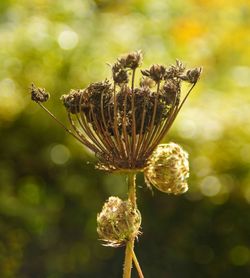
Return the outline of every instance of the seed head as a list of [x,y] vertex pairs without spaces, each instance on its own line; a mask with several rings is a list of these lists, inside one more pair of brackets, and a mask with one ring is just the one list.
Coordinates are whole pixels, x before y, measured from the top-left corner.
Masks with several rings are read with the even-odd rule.
[[114,82],[120,85],[123,84],[125,84],[129,82],[129,79],[127,71],[124,67],[120,62],[117,62],[113,65],[112,70],[112,74]]
[[79,113],[80,109],[80,107],[79,105],[82,92],[82,90],[71,90],[69,94],[67,95],[62,95],[60,99],[61,99],[65,107],[68,112],[74,114]]
[[46,92],[44,88],[39,88],[35,87],[35,86],[32,82],[31,87],[31,100],[35,101],[36,102],[46,102],[49,98],[50,96],[48,92]]
[[[146,162],[153,152],[156,147],[169,130],[180,110],[197,81],[201,72],[200,68],[191,69],[186,71],[184,66],[181,62],[177,60],[175,65],[167,66],[155,64],[148,69],[140,71],[142,75],[139,84],[136,84],[136,69],[141,65],[142,57],[141,51],[136,51],[125,55],[117,59],[115,63],[111,66],[113,81],[106,80],[99,82],[92,83],[84,89],[71,90],[68,95],[63,95],[61,99],[67,111],[70,124],[72,130],[70,130],[60,122],[39,102],[43,102],[48,99],[48,95],[44,89],[37,89],[33,84],[31,95],[32,99],[36,101],[45,110],[67,131],[96,154],[100,162],[97,166],[100,169],[104,169],[109,171],[138,170],[142,170],[146,167]],[[183,80],[192,84],[188,92],[183,97],[181,87]]]
[[97,231],[99,235],[100,239],[104,241],[105,245],[116,247],[122,246],[127,241],[132,237],[133,238],[139,236],[139,230],[141,223],[141,217],[140,213],[137,209],[133,209],[130,201],[122,201],[120,198],[111,196],[106,202],[103,207],[101,212],[97,216]]
[[140,66],[143,56],[142,58],[142,53],[139,49],[139,51],[137,51],[130,53],[127,54],[118,59],[118,61],[122,67],[127,68],[129,68],[133,70]]
[[145,180],[148,186],[152,185],[162,192],[176,194],[174,195],[185,193],[188,189],[187,179],[189,176],[189,172],[188,153],[183,150],[180,146],[174,143],[167,144],[162,144],[157,147],[150,158],[148,159],[146,168],[144,170]]
[[178,78],[183,74],[185,70],[185,66],[184,65],[181,61],[177,60],[176,59],[176,64],[174,65],[172,65],[167,69],[164,77],[166,78],[164,79],[173,79]]
[[193,68],[195,69],[191,69],[186,72],[186,74],[181,76],[181,79],[188,82],[192,84],[195,84],[198,80],[200,76],[202,69],[200,68]]
[[157,65],[152,65],[149,70],[142,70],[141,73],[145,76],[150,78],[156,82],[157,83],[164,79],[165,74],[166,72],[166,68],[162,65],[155,64]]

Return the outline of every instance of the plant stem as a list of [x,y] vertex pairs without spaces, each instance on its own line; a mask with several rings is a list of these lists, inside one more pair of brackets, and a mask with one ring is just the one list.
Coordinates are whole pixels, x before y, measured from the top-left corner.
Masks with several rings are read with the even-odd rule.
[[[123,278],[130,278],[131,276],[132,261],[133,257],[134,242],[135,238],[133,237],[131,237],[127,243],[126,246],[125,257],[123,273]],[[135,209],[137,208],[136,199],[136,173],[129,173],[128,176],[128,198],[131,202],[133,208]]]
[[123,278],[130,278],[131,276],[132,263],[133,253],[132,251],[134,247],[134,238],[132,238],[127,242],[126,246],[125,257],[123,273]]
[[140,265],[135,254],[134,250],[132,250],[132,256],[134,264],[137,270],[138,274],[140,278],[144,278],[144,276],[141,269]]
[[136,197],[136,173],[134,172],[132,172],[128,174],[128,198],[130,201],[134,210],[135,209],[137,208]]

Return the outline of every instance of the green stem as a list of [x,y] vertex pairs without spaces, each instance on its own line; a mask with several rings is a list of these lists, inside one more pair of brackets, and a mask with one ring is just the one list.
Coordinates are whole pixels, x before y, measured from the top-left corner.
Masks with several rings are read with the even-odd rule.
[[[132,262],[133,256],[134,242],[135,238],[133,237],[131,237],[127,243],[126,246],[125,257],[123,273],[123,278],[130,278],[131,276]],[[135,209],[137,208],[136,199],[136,173],[129,173],[128,176],[128,198],[131,202],[133,208]]]

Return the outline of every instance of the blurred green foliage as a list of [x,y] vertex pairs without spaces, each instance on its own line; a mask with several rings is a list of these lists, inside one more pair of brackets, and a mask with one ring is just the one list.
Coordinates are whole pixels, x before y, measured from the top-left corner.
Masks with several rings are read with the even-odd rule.
[[250,4],[248,0],[178,0],[172,1],[150,0],[57,0],[53,1],[45,0],[1,0],[0,7],[0,278],[6,278],[117,277],[121,277],[124,248],[115,249],[102,247],[97,239],[95,217],[110,194],[126,198],[126,181],[124,176],[105,174],[94,169],[95,159],[86,149],[71,138],[31,101],[28,92],[29,85],[33,82],[51,92],[52,98],[48,105],[60,119],[66,119],[65,112],[59,100],[60,95],[68,92],[70,88],[83,88],[90,82],[101,80],[111,75],[107,62],[113,62],[118,55],[133,50],[142,49],[145,55],[144,67],[154,63],[172,64],[176,58],[183,60],[188,67],[203,66],[204,71],[201,79],[166,138],[182,145],[190,154],[191,173],[189,193],[180,197],[170,196],[157,192],[152,195],[145,185],[142,176],[138,177],[138,200],[143,219],[143,233],[136,247],[136,251],[146,277],[250,277],[250,108]]

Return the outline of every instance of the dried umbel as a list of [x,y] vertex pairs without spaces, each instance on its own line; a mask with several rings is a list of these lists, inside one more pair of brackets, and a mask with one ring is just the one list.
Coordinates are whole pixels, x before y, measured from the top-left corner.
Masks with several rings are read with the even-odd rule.
[[[142,170],[145,166],[147,160],[171,126],[187,97],[198,80],[201,72],[201,68],[190,69],[186,71],[185,67],[181,62],[177,60],[175,65],[168,67],[156,64],[145,70],[140,71],[142,75],[138,86],[135,85],[135,76],[137,68],[141,65],[142,59],[142,53],[139,51],[127,54],[121,57],[111,66],[113,81],[105,80],[101,82],[92,83],[84,89],[71,90],[68,95],[63,95],[61,99],[67,111],[72,130],[68,129],[64,126],[67,131],[94,152],[100,160],[97,168],[110,171],[119,170]],[[32,98],[45,109],[42,103],[48,99],[45,91],[39,88],[32,86]],[[187,82],[192,85],[186,95],[182,99],[181,92],[181,86],[183,81]]]
[[137,209],[133,208],[130,201],[122,201],[120,198],[111,196],[104,205],[100,214],[97,215],[97,231],[101,240],[104,241],[105,245],[116,247],[123,245],[131,238],[136,238],[139,234],[139,230],[141,223],[141,217],[140,213]]
[[149,187],[152,185],[162,192],[176,194],[174,195],[185,193],[188,189],[187,179],[189,176],[189,170],[188,153],[185,151],[178,145],[174,143],[170,143],[168,144],[162,144],[157,147],[147,162],[147,166],[144,170],[145,180]]

